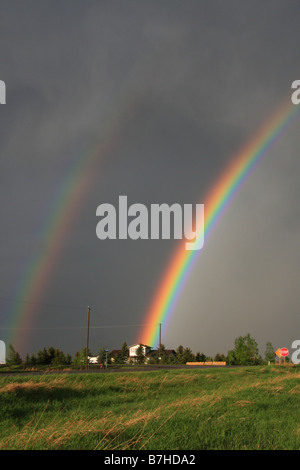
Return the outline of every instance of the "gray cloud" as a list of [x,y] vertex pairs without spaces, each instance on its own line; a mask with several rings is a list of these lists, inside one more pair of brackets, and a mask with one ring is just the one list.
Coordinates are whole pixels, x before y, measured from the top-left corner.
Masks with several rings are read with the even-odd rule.
[[[89,157],[99,151],[99,162],[65,239],[59,259],[44,291],[33,326],[50,330],[32,330],[21,353],[34,352],[40,347],[53,345],[73,354],[85,344],[85,330],[55,330],[51,327],[85,325],[87,304],[92,306],[91,325],[115,327],[91,330],[91,347],[95,353],[102,346],[117,348],[125,341],[136,342],[139,327],[129,326],[144,323],[146,310],[175,247],[173,241],[99,241],[96,237],[96,208],[102,201],[116,204],[119,194],[126,194],[131,202],[151,203],[166,202],[194,203],[203,201],[209,189],[220,176],[233,156],[284,99],[289,99],[291,82],[298,78],[299,4],[293,1],[241,2],[232,1],[196,2],[89,2],[73,1],[62,2],[0,2],[1,13],[0,78],[7,83],[7,106],[0,106],[1,276],[0,298],[20,301],[17,286],[22,280],[22,271],[47,247],[47,234],[41,232],[56,198],[78,161],[88,168]],[[258,339],[263,353],[266,340],[274,341],[274,346],[289,346],[299,325],[297,288],[299,241],[298,205],[299,201],[298,120],[251,177],[222,220],[200,256],[169,323],[164,338],[167,346],[176,348],[180,343],[212,355],[232,348],[235,337],[249,332]],[[2,326],[9,325],[14,302],[1,301]]]

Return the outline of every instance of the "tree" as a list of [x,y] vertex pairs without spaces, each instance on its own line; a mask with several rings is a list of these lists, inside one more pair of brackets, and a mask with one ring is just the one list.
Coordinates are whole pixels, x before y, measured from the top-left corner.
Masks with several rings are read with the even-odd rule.
[[80,358],[81,360],[80,354],[81,353],[77,350],[74,357],[73,364],[79,365],[80,363]]
[[22,360],[19,353],[15,351],[15,350],[12,344],[9,344],[8,348],[7,363],[7,364],[12,365],[18,365],[22,364]]
[[128,361],[129,356],[129,352],[128,347],[126,342],[124,342],[121,349],[121,359],[123,364],[127,363]]
[[197,353],[195,358],[196,362],[205,362],[206,360],[206,355],[203,353],[197,352],[199,353]]
[[37,354],[37,364],[39,365],[50,364],[51,360],[47,350],[45,349],[47,348],[43,348],[43,350],[39,350]]
[[214,359],[214,361],[219,362],[226,362],[226,358],[224,354],[217,353]]
[[154,365],[155,364],[159,364],[159,351],[158,349],[154,351],[153,351],[150,356],[149,359],[148,364],[150,364]]
[[236,355],[235,357],[235,352],[234,350],[230,350],[230,352],[229,350],[227,356],[227,360],[226,362],[230,365],[236,365],[238,363],[237,360]]
[[67,355],[65,357],[65,364],[67,365],[71,365],[72,363],[72,357],[68,352]]
[[100,364],[104,364],[106,360],[106,351],[104,347],[103,347],[99,350],[98,355],[98,363]]
[[170,353],[167,358],[167,364],[171,364],[172,365],[177,363],[177,361],[176,356],[172,353]]
[[25,359],[24,363],[26,365],[24,366],[29,366],[30,364],[30,358],[29,353],[27,353]]
[[52,365],[64,365],[66,362],[66,360],[63,352],[56,348],[54,357],[52,361]]
[[29,363],[32,367],[33,366],[37,365],[37,360],[34,354],[33,354],[30,356]]
[[228,352],[228,362],[231,364],[245,365],[249,365],[258,364],[260,361],[260,359],[257,342],[249,334],[243,337],[241,336],[235,339],[235,349]]
[[120,364],[118,365],[124,364],[124,362],[123,357],[121,352],[117,352],[114,357],[114,363],[116,364]]
[[80,352],[78,351],[76,351],[73,363],[77,365],[81,365],[86,364],[86,348],[82,348]]
[[140,344],[137,349],[136,352],[136,360],[138,364],[143,364],[145,360],[145,354],[144,356],[143,346]]
[[51,364],[53,359],[54,359],[55,355],[55,348],[52,346],[48,348],[48,360],[49,362],[47,363]]
[[186,347],[183,352],[183,358],[182,356],[183,362],[183,363],[192,362],[196,361],[195,360],[195,356],[190,348]]
[[178,347],[176,351],[176,355],[177,361],[179,364],[183,364],[185,363],[184,354],[184,349],[182,345],[178,346]]
[[191,362],[195,361],[195,356],[192,352],[190,348],[186,347],[185,349],[181,344],[177,349],[176,351],[176,355],[177,361],[179,364],[184,364],[187,362]]
[[111,358],[109,352],[106,352],[106,348],[102,347],[99,351],[98,356],[98,363],[101,364],[106,364],[106,360],[108,364],[109,363],[111,362]]
[[166,364],[167,362],[167,358],[166,349],[164,344],[161,344],[160,347],[159,351],[158,349],[159,359],[159,363],[162,364]]
[[275,351],[273,347],[271,342],[267,342],[266,344],[265,359],[268,362],[274,361],[275,355]]

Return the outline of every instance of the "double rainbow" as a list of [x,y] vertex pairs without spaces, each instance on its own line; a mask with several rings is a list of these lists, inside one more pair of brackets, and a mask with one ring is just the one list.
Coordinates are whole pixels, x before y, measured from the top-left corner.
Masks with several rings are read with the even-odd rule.
[[[20,283],[16,287],[16,302],[10,313],[7,342],[11,342],[18,350],[26,344],[27,336],[23,330],[29,330],[38,312],[38,307],[53,275],[69,233],[78,213],[88,194],[91,184],[98,172],[100,164],[110,152],[116,138],[116,134],[126,116],[129,107],[132,109],[135,95],[130,86],[126,85],[125,92],[116,109],[107,122],[102,134],[92,144],[89,149],[76,160],[60,188],[56,199],[49,213],[45,219],[45,223],[41,230],[41,239],[45,240],[44,247],[26,266],[21,276]],[[262,158],[280,137],[284,131],[298,113],[298,107],[289,102],[279,109],[254,137],[233,159],[231,164],[212,189],[205,202],[205,214],[204,239],[207,240],[208,236],[240,188]],[[139,333],[138,341],[145,344],[154,345],[158,343],[158,323],[165,325],[170,316],[200,251],[185,251],[185,240],[177,250],[160,282],[152,303],[146,314],[143,328]]]
[[[235,155],[230,164],[210,192],[204,202],[205,206],[204,240],[207,240],[210,234],[242,186],[252,173],[262,159],[282,135],[288,126],[298,114],[298,108],[289,101],[279,108],[252,139]],[[185,240],[178,247],[160,281],[145,319],[145,325],[139,333],[137,342],[155,347],[158,343],[159,337],[159,323],[164,328],[169,320],[177,301],[199,255],[200,251],[185,251]]]
[[46,291],[52,279],[69,235],[76,220],[90,192],[90,188],[94,186],[97,176],[104,161],[110,154],[129,111],[135,107],[137,102],[129,80],[129,86],[126,81],[120,98],[116,100],[117,104],[102,126],[95,139],[84,152],[78,154],[71,163],[70,168],[57,186],[56,196],[46,214],[44,224],[38,229],[39,239],[43,241],[43,248],[24,265],[19,281],[16,285],[13,296],[15,300],[10,313],[9,325],[2,329],[7,331],[6,340],[7,344],[11,343],[19,351],[27,347],[28,337],[38,313]]

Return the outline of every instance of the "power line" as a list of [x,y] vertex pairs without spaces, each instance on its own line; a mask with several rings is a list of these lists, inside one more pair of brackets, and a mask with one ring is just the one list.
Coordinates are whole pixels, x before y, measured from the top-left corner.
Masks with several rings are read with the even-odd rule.
[[47,303],[35,302],[18,299],[9,298],[5,297],[0,297],[0,301],[3,302],[23,303],[24,303],[32,305],[38,305],[46,307],[59,308],[66,308],[75,309],[79,311],[80,310],[81,311],[82,310],[81,308],[79,309],[78,304],[76,307],[71,305],[53,304]]
[[[52,329],[50,330],[75,329],[85,329],[88,327],[84,326],[73,326],[51,327],[4,327],[0,326],[0,330],[47,330]],[[115,328],[135,327],[150,326],[154,326],[150,324],[130,324],[126,325],[122,324],[123,325],[115,325],[93,326],[89,326],[90,329],[96,329]]]

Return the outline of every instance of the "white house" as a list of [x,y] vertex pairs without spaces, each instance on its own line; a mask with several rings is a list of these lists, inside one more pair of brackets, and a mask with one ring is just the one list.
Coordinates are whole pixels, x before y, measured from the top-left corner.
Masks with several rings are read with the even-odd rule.
[[88,356],[88,360],[89,364],[97,364],[98,362],[98,360],[99,356]]
[[142,344],[136,344],[129,346],[129,361],[131,358],[134,362],[136,360],[137,356],[137,351],[140,346],[142,347],[144,357],[148,356],[147,355],[152,349],[150,346]]

